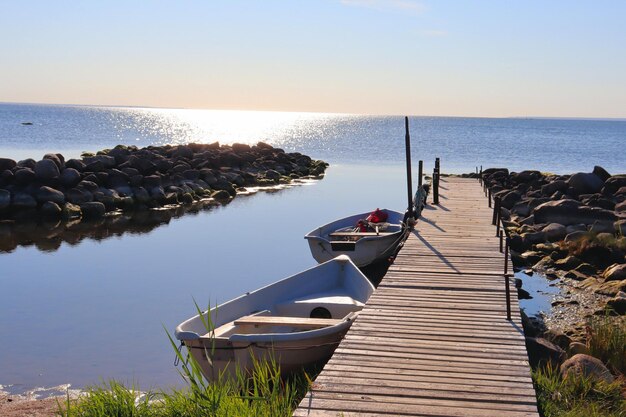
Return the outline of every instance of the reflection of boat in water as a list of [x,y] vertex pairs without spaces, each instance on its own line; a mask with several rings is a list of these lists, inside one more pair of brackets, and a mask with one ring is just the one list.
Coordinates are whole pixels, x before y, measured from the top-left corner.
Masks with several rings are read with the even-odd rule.
[[312,255],[319,262],[324,262],[342,254],[348,255],[358,267],[362,267],[384,258],[391,256],[407,234],[408,228],[404,222],[404,214],[396,211],[384,209],[380,211],[387,215],[383,222],[369,222],[366,228],[361,227],[359,222],[371,215],[371,213],[362,213],[336,220],[320,227],[308,233],[305,237],[308,241]]
[[352,262],[344,255],[220,305],[185,321],[176,328],[176,338],[184,343],[200,366],[206,378],[212,380],[222,373],[232,376],[238,366],[241,370],[252,369],[254,359],[273,357],[281,368],[281,372],[288,373],[328,359],[351,325],[354,319],[374,291],[374,287]]

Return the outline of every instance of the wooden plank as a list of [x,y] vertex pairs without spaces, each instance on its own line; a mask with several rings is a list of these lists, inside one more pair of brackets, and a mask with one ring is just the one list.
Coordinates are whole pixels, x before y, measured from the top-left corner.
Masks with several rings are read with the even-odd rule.
[[306,328],[321,328],[335,325],[340,323],[344,320],[300,317],[272,316],[260,316],[252,315],[242,317],[234,321],[234,325],[252,325],[256,326],[263,325],[288,326]]

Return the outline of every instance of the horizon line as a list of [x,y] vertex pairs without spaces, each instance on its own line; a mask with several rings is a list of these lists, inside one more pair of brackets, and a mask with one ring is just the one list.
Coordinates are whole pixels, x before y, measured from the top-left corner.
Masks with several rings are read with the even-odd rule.
[[381,117],[411,117],[426,118],[430,117],[439,118],[463,118],[486,119],[534,119],[557,120],[578,120],[601,121],[626,121],[626,117],[599,117],[577,116],[540,116],[536,115],[526,116],[513,115],[509,116],[469,116],[447,115],[430,115],[408,114],[384,114],[362,113],[334,112],[312,111],[288,110],[239,109],[219,108],[174,107],[165,107],[141,105],[90,104],[64,103],[21,102],[5,101],[0,101],[0,105],[31,105],[48,106],[71,107],[90,107],[113,108],[144,109],[171,110],[191,110],[224,111],[259,112],[288,113],[296,113],[338,115],[358,116]]

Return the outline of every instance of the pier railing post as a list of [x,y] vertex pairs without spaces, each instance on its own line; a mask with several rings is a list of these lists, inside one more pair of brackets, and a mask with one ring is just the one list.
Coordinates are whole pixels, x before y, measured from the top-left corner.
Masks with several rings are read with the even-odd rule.
[[[409,126],[409,122],[408,117],[405,117],[405,144],[406,160],[407,182],[407,186],[408,204],[407,213],[413,213],[413,196],[412,183],[411,162],[410,141]],[[410,217],[414,217],[411,214]]]
[[497,196],[494,200],[493,214],[492,217],[492,225],[496,225],[497,227],[496,219],[497,221],[498,200]]
[[492,206],[492,198],[491,189],[489,189],[488,194],[488,207],[491,208]]
[[433,187],[433,202],[435,205],[439,204],[439,181],[438,174],[436,166],[433,170],[433,177],[432,181]]
[[506,306],[507,312],[507,320],[511,322],[511,305],[510,284],[508,270],[509,246],[509,239],[507,236],[505,243],[504,275],[505,283]]
[[423,184],[423,160],[419,160],[418,163],[418,187],[421,187]]

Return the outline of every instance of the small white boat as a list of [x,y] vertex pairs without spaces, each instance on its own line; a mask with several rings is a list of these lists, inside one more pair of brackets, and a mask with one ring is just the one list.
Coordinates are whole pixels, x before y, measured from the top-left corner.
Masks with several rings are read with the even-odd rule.
[[386,222],[376,223],[370,223],[367,231],[355,231],[360,220],[366,219],[371,213],[363,213],[340,219],[319,227],[304,236],[308,241],[312,255],[320,264],[339,255],[347,255],[359,267],[364,267],[376,261],[391,256],[400,243],[404,239],[407,228],[403,221],[405,215],[397,211],[382,209],[381,211],[387,214]]
[[200,366],[204,375],[209,381],[214,380],[220,375],[233,376],[237,367],[244,371],[253,368],[253,356],[257,359],[272,357],[280,366],[282,374],[286,374],[329,358],[374,290],[373,286],[348,257],[341,256],[319,265],[210,309],[209,313],[214,330],[208,329],[203,322],[207,321],[207,312],[188,319],[176,327],[175,337],[184,343]]

